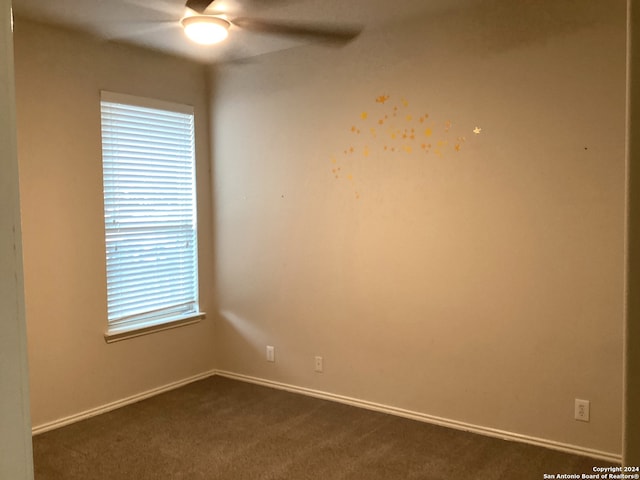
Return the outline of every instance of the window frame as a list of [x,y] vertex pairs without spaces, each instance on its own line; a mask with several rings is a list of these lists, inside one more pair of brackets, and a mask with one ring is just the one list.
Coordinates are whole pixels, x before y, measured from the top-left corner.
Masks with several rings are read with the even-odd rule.
[[107,329],[104,336],[106,342],[110,343],[151,333],[175,328],[196,323],[206,316],[200,309],[199,257],[198,244],[198,224],[197,217],[198,211],[197,188],[197,169],[195,149],[195,112],[192,106],[148,98],[106,91],[102,90],[100,94],[101,147],[102,155],[103,209],[104,245],[105,265],[108,269],[107,235],[108,231],[106,215],[105,166],[105,138],[102,130],[104,121],[103,102],[112,103],[158,110],[175,113],[191,115],[193,123],[192,138],[192,161],[193,175],[192,179],[193,197],[193,218],[194,240],[195,244],[192,248],[194,257],[195,295],[194,303],[196,308],[192,311],[172,316],[163,315],[155,317],[145,314],[143,319],[125,321],[121,320],[114,323],[109,318],[109,310],[107,310]]

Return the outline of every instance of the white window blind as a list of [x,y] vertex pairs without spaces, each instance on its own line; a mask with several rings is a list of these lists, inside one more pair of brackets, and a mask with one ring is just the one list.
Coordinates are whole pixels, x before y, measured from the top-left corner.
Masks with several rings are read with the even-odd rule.
[[115,333],[149,327],[190,317],[198,313],[198,279],[194,139],[194,116],[191,107],[102,92],[101,99],[103,162],[104,209],[106,240],[107,286],[109,332]]

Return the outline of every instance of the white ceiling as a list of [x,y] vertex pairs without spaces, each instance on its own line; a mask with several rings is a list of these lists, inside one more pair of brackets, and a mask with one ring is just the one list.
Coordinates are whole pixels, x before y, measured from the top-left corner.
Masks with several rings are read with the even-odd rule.
[[[232,25],[228,39],[221,44],[210,46],[199,46],[186,39],[179,22],[186,12],[185,0],[13,0],[13,7],[17,21],[23,18],[61,26],[85,32],[103,39],[146,47],[202,62],[211,63],[251,57],[304,44],[302,40],[248,32]],[[230,19],[241,16],[269,20],[282,20],[330,26],[358,26],[367,31],[382,27],[387,23],[449,7],[462,0],[216,0],[205,13],[224,14]]]

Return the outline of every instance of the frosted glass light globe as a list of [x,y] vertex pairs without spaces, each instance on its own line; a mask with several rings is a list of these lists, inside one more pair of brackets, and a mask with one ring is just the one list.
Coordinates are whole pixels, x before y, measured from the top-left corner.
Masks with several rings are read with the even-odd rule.
[[209,45],[221,42],[227,38],[230,25],[228,21],[220,17],[200,15],[182,18],[181,23],[187,36],[194,42],[204,45]]

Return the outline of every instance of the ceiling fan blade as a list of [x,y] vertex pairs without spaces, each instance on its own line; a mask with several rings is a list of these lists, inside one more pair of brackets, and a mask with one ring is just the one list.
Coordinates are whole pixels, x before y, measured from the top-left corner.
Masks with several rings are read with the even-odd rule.
[[254,32],[281,35],[303,38],[318,42],[338,44],[340,45],[345,44],[353,40],[361,33],[362,29],[358,27],[337,27],[329,25],[299,23],[284,21],[278,21],[262,20],[244,17],[231,19],[232,24],[238,27]]
[[197,12],[197,13],[202,14],[214,0],[187,0],[186,7]]

